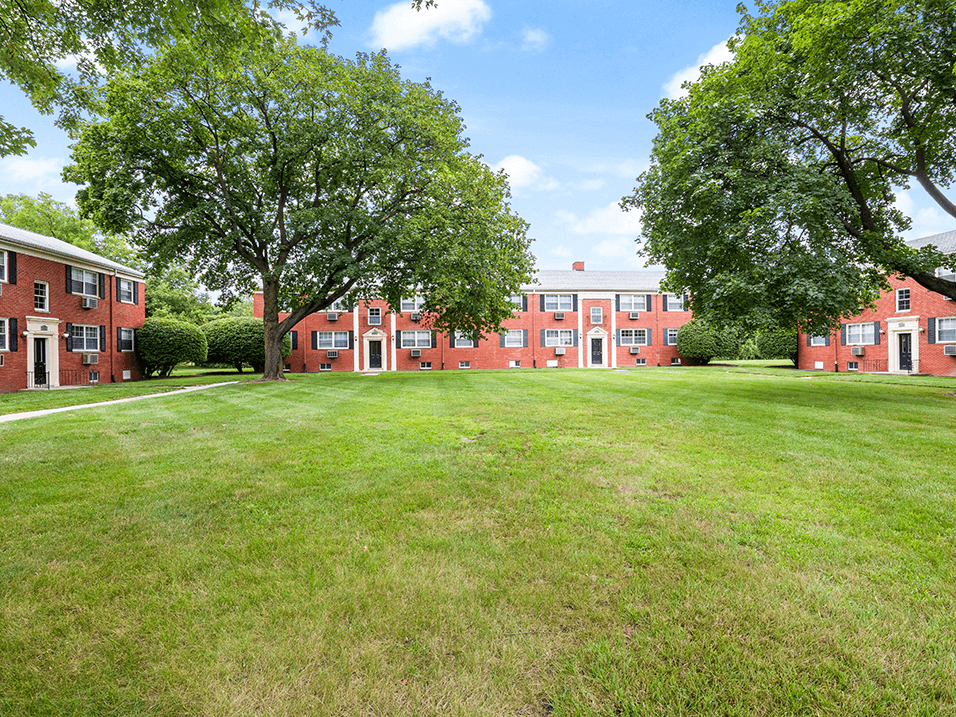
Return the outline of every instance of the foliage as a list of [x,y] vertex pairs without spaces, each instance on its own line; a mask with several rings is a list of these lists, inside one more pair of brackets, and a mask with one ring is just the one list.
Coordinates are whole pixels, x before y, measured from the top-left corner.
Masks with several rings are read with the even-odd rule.
[[151,274],[146,277],[145,306],[146,317],[163,317],[200,325],[219,317],[219,310],[211,302],[209,297],[183,268],[171,266],[160,275]]
[[[231,365],[241,374],[244,363],[250,365],[255,372],[262,372],[265,364],[264,343],[264,325],[262,319],[250,317],[230,317],[215,320],[205,324],[201,328],[206,338],[208,347],[207,362]],[[287,358],[291,352],[291,337],[287,334],[283,337],[282,350],[282,357]]]
[[956,218],[956,207],[943,193],[956,171],[956,146],[951,139],[956,120],[956,14],[952,0],[791,0],[759,3],[760,16],[743,16],[739,35],[730,42],[735,57],[730,64],[706,69],[684,99],[664,100],[649,117],[658,124],[651,165],[622,205],[643,210],[644,255],[668,267],[667,286],[689,288],[695,316],[720,323],[744,322],[752,327],[790,325],[821,331],[873,300],[889,274],[907,274],[927,288],[956,298],[956,284],[935,277],[934,268],[956,264],[956,259],[929,248],[914,251],[897,237],[910,223],[894,203],[894,191],[916,180],[945,211]]
[[[507,180],[467,153],[457,106],[427,85],[404,81],[384,54],[361,55],[352,63],[285,41],[244,46],[234,65],[208,55],[198,45],[182,42],[142,69],[117,75],[109,83],[99,105],[105,119],[82,125],[66,177],[85,186],[77,195],[81,208],[99,224],[117,231],[129,231],[155,261],[188,263],[205,286],[228,299],[263,286],[267,378],[281,379],[280,338],[302,318],[344,296],[351,301],[379,297],[396,306],[404,294],[419,293],[435,329],[494,332],[513,309],[509,299],[531,275],[525,223],[510,211]],[[279,323],[280,307],[291,314]]]
[[205,335],[198,327],[188,323],[168,318],[151,317],[145,320],[143,326],[135,331],[135,351],[141,369],[146,377],[156,373],[161,377],[166,377],[177,364],[185,362],[200,363],[206,361],[207,347]]
[[774,329],[758,333],[756,338],[761,358],[768,359],[787,359],[796,364],[797,360],[797,334],[796,330]]
[[735,345],[730,335],[726,332],[718,330],[706,325],[700,320],[695,319],[686,323],[678,330],[677,339],[677,347],[679,354],[691,360],[692,364],[705,365],[712,359],[719,356],[724,357],[735,354]]
[[751,337],[746,339],[742,345],[738,348],[737,358],[741,360],[754,360],[762,358],[758,343],[755,337]]

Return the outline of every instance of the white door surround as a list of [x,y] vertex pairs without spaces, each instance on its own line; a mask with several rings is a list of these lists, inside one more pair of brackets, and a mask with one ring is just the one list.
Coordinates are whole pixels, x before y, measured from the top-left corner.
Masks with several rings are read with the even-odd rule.
[[[363,371],[386,371],[387,369],[389,351],[388,336],[385,332],[377,328],[372,328],[362,336],[363,360],[362,359]],[[372,368],[370,362],[370,343],[374,341],[380,342],[381,363],[381,367]]]
[[[885,337],[887,345],[888,369],[889,373],[914,373],[918,370],[919,352],[919,341],[920,329],[918,316],[909,316],[905,317],[887,319],[887,332]],[[911,340],[912,361],[913,371],[905,371],[901,369],[900,364],[899,338],[901,334],[910,334]]]
[[35,353],[34,338],[47,338],[46,355],[47,370],[51,388],[59,386],[59,356],[61,350],[66,350],[66,340],[61,338],[59,332],[59,327],[61,320],[48,317],[26,316],[26,337],[18,337],[26,343],[27,355],[27,372],[32,373],[34,369]]
[[[586,359],[586,366],[589,368],[596,367],[605,368],[610,365],[608,354],[608,332],[599,326],[595,326],[587,332],[585,344],[582,349]],[[592,360],[593,356],[592,347],[592,340],[599,340],[601,343],[601,363],[594,363]]]

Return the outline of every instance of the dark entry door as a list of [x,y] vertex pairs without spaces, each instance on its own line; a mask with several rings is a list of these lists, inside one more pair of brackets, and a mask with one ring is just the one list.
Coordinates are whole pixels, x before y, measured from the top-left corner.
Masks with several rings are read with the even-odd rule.
[[912,350],[911,343],[912,337],[910,333],[899,334],[899,362],[901,371],[912,371]]
[[602,339],[597,338],[591,338],[591,365],[603,365]]
[[34,386],[43,386],[47,384],[47,353],[46,355],[47,341],[45,338],[34,338]]
[[382,369],[382,341],[369,341],[369,367],[372,369]]

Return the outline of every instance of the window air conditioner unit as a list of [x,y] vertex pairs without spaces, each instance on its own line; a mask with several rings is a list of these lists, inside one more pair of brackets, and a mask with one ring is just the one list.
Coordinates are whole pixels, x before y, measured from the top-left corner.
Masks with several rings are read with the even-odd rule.
[[82,353],[82,363],[85,365],[93,365],[98,364],[98,359],[99,357],[97,353]]
[[944,355],[949,356],[956,356],[956,344],[950,344],[944,346]]
[[640,318],[640,312],[629,312],[629,320],[636,320]]
[[338,319],[338,313],[336,312],[328,312],[327,315],[327,320],[330,321],[337,321]]
[[417,349],[413,349],[412,351],[411,349],[410,356],[413,358],[417,358],[421,357],[421,350]]
[[421,313],[411,313],[410,317],[412,322],[420,322],[421,320]]
[[630,349],[630,354],[639,354],[640,352],[640,347],[638,346],[631,346]]
[[327,358],[332,359],[337,358],[338,356],[338,351],[336,350],[328,350],[327,353]]
[[555,348],[555,355],[565,355],[566,351],[567,350],[563,347],[559,347]]
[[851,355],[857,356],[861,356],[865,355],[865,347],[861,346],[855,346],[851,348]]
[[554,315],[555,320],[564,320],[565,318],[565,313],[563,312],[556,312]]
[[81,301],[81,307],[84,309],[93,309],[97,308],[98,302],[97,298],[91,297],[83,297]]

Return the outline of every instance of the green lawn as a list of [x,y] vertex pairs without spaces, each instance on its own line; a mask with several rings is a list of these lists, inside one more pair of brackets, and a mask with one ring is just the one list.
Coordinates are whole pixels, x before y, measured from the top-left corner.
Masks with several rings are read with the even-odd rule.
[[246,384],[0,424],[0,715],[956,715],[956,379],[909,380],[751,368],[439,372],[295,375],[286,384]]

